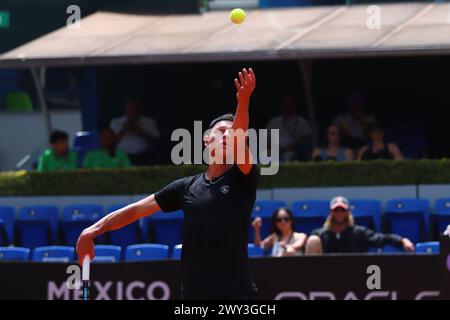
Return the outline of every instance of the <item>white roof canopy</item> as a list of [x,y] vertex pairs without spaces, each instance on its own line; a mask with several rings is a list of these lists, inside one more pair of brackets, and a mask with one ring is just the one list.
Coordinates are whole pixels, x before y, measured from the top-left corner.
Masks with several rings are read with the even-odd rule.
[[202,14],[182,15],[146,15],[105,12],[98,12],[82,19],[80,29],[61,28],[4,54],[0,56],[0,67],[55,66],[142,63],[191,62],[247,60],[262,60],[308,58],[446,54],[450,53],[450,36],[449,5],[434,3],[404,3],[400,4],[379,4],[381,23],[380,29],[370,30],[366,24],[370,16],[367,10],[370,5],[328,6],[255,10],[247,12],[247,19],[242,25],[234,25],[228,20],[229,11],[215,11]]

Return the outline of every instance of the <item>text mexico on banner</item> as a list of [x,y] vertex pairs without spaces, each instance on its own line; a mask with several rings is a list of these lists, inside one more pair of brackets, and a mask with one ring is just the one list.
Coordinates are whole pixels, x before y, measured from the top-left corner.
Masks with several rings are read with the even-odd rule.
[[[251,260],[252,271],[259,290],[257,299],[334,299],[338,300],[347,299],[439,299],[440,288],[440,255],[423,254],[419,255],[412,255],[370,255],[310,256],[279,258],[256,258]],[[136,300],[179,299],[181,282],[180,262],[173,260],[166,261],[115,263],[99,263],[91,265],[91,299]],[[52,300],[63,299],[67,300],[80,299],[81,290],[69,289],[67,282],[75,267],[62,263],[12,263],[2,262],[0,266],[0,299],[48,299]]]

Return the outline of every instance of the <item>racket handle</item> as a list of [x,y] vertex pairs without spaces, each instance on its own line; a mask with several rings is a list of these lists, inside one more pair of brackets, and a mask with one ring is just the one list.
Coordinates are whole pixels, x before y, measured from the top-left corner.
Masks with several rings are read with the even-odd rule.
[[89,300],[89,280],[83,280],[82,283],[83,283],[82,290],[82,300]]
[[88,255],[84,258],[82,266],[82,294],[83,300],[89,300],[89,290],[90,270],[90,256]]
[[84,258],[82,266],[82,280],[85,281],[85,280],[88,281],[90,280],[90,256],[88,255]]

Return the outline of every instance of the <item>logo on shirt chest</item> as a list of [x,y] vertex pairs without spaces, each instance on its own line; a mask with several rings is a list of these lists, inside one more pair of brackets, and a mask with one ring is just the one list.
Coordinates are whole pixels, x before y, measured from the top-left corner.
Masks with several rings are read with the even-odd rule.
[[219,190],[220,190],[221,193],[225,195],[226,194],[228,194],[230,190],[230,186],[228,185],[222,185]]

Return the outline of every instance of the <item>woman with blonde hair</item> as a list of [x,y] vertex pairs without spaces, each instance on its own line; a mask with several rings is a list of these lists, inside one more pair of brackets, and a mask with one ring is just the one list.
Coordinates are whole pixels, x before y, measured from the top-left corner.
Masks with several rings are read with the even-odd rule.
[[414,251],[414,245],[409,239],[393,234],[389,234],[377,233],[363,226],[356,225],[350,209],[349,201],[345,197],[339,196],[333,198],[330,203],[330,212],[322,228],[313,231],[311,235],[307,240],[305,254],[311,254],[334,253],[367,252],[370,247],[382,247],[383,245],[390,244],[396,246],[401,247],[408,252]]

